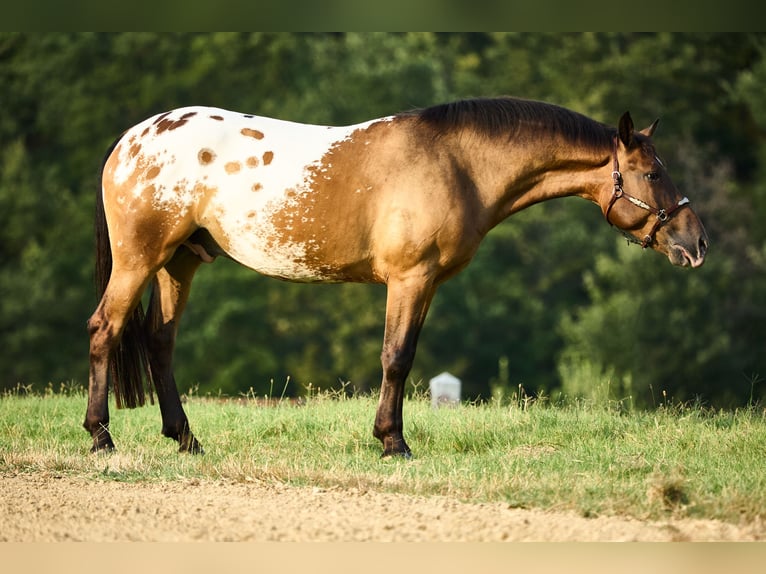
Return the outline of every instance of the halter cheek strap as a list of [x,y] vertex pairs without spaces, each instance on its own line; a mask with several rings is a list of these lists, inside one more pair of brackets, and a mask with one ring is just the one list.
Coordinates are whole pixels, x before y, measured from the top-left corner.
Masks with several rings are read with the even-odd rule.
[[644,248],[648,247],[654,240],[655,235],[661,226],[668,221],[674,213],[684,206],[690,204],[690,200],[686,197],[681,198],[672,206],[666,209],[662,208],[658,209],[648,204],[640,199],[625,192],[623,188],[623,181],[621,173],[619,169],[619,164],[617,155],[618,143],[616,135],[613,140],[613,167],[612,176],[614,183],[613,193],[605,211],[605,218],[610,225],[614,226],[609,217],[612,208],[618,199],[625,198],[633,204],[656,215],[656,219],[649,233],[640,241],[636,239],[632,236],[621,230],[630,242],[639,244]]

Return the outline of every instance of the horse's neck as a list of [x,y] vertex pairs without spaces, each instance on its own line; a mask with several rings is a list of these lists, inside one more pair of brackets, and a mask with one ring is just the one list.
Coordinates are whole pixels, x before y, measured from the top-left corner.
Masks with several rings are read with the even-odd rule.
[[539,142],[531,141],[489,144],[482,150],[474,149],[471,153],[476,186],[484,205],[491,214],[491,225],[495,225],[510,215],[534,204],[551,199],[569,196],[579,196],[599,204],[603,192],[611,183],[610,153],[606,151],[541,139]]

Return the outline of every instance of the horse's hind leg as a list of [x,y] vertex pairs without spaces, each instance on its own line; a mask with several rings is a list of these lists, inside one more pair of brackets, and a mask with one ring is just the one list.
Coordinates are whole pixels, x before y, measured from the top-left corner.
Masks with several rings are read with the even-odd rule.
[[200,258],[185,247],[179,247],[169,262],[157,273],[145,323],[150,362],[162,418],[162,434],[179,442],[179,452],[203,453],[203,449],[191,431],[187,417],[182,406],[172,370],[172,361],[178,324],[188,299],[192,279],[201,262]]
[[108,398],[108,375],[110,355],[117,346],[121,336],[149,281],[152,274],[149,270],[138,270],[124,271],[114,268],[105,291],[97,308],[88,321],[88,330],[90,337],[90,365],[88,403],[84,425],[85,429],[90,433],[93,440],[91,451],[111,450],[115,447],[108,429],[109,423]]

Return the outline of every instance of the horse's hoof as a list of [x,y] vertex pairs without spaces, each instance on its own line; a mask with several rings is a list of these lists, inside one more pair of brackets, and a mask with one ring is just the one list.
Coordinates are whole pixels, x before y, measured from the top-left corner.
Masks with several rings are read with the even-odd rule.
[[398,458],[400,457],[406,460],[410,460],[412,457],[412,452],[408,449],[404,451],[384,451],[381,456],[382,459],[397,457]]
[[400,433],[386,436],[378,434],[375,434],[383,444],[384,450],[381,458],[397,457],[401,457],[405,459],[410,459],[412,455],[409,447]]
[[205,455],[204,450],[202,446],[196,439],[197,438],[192,438],[190,442],[182,443],[179,447],[179,453],[187,453],[195,455]]
[[89,451],[93,454],[100,453],[110,453],[115,451],[115,447],[112,441],[111,440],[105,441],[101,443],[94,443]]

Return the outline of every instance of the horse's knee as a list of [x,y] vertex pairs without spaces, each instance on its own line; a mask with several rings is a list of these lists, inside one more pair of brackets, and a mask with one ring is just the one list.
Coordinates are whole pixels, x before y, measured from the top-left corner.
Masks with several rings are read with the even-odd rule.
[[108,349],[110,345],[111,333],[108,322],[105,318],[102,311],[99,309],[87,321],[86,326],[90,341],[91,350],[100,350],[104,347]]
[[90,337],[92,337],[98,332],[101,327],[103,323],[103,319],[99,313],[94,313],[87,321],[86,325],[87,331]]
[[414,359],[415,354],[413,349],[401,348],[403,349],[384,349],[381,355],[381,362],[385,378],[392,381],[403,380],[407,376],[411,369]]

